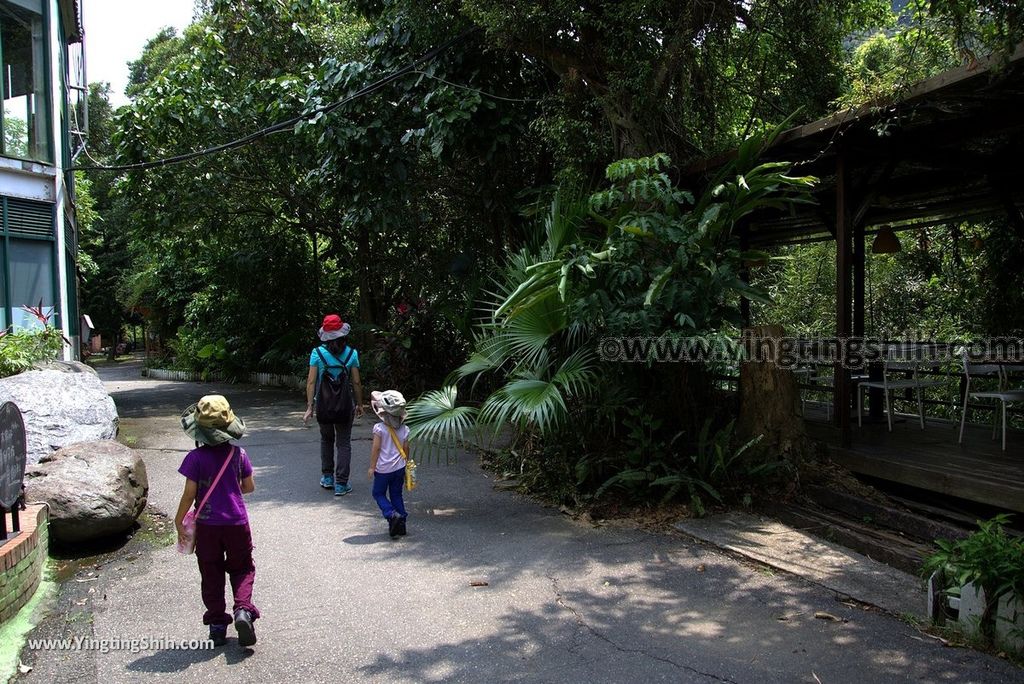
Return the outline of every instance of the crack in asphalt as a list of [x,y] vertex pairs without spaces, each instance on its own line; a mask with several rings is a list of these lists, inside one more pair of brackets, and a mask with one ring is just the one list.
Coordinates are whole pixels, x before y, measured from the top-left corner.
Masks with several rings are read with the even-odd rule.
[[621,653],[638,654],[648,658],[674,666],[678,669],[710,679],[728,684],[740,684],[733,680],[700,670],[677,662],[667,657],[655,655],[643,649],[635,648],[629,648],[622,646],[605,635],[596,630],[585,621],[579,611],[567,603],[560,590],[557,578],[550,575],[546,577],[551,581],[557,604],[570,612],[573,616],[578,626],[584,629],[594,637],[604,642]]

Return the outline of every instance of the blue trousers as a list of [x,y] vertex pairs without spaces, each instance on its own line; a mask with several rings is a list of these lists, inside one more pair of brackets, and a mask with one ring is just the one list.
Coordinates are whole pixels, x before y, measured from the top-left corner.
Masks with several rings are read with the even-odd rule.
[[403,518],[407,517],[403,499],[403,491],[405,476],[405,467],[394,472],[383,474],[378,472],[374,473],[372,492],[373,497],[376,501],[385,519],[389,519],[396,513]]

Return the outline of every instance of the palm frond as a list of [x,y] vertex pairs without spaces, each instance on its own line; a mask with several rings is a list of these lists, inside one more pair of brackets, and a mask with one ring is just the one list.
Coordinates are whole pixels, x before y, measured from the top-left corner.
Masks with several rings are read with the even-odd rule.
[[508,383],[486,400],[480,411],[480,421],[492,425],[498,430],[504,424],[510,423],[536,427],[542,433],[547,433],[568,415],[568,410],[562,394],[553,382],[536,379],[518,379]]
[[409,404],[406,422],[410,429],[410,440],[413,445],[414,452],[421,452],[425,449],[428,457],[443,450],[447,460],[452,450],[465,441],[469,432],[474,428],[479,410],[473,407],[456,405],[457,389],[453,386],[446,386],[439,390],[429,391]]
[[584,396],[593,391],[597,378],[596,356],[590,348],[580,348],[563,362],[550,381],[567,396],[578,397]]
[[512,347],[508,335],[500,332],[480,336],[476,339],[473,352],[468,360],[461,366],[454,371],[453,376],[456,380],[490,371],[496,370],[505,364],[512,353]]
[[589,214],[589,198],[578,192],[571,192],[561,191],[553,198],[550,209],[545,217],[544,225],[547,241],[544,247],[547,256],[552,257],[560,253],[566,245],[576,242],[579,236],[580,230]]
[[527,363],[533,363],[547,346],[552,337],[563,331],[567,325],[565,309],[553,296],[535,303],[533,306],[518,312],[506,320],[503,333],[508,343],[510,353],[519,356]]

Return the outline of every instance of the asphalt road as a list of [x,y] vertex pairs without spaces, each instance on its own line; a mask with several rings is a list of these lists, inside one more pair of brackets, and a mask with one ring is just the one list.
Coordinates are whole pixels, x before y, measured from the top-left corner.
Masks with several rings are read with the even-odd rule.
[[[392,542],[370,494],[367,475],[371,422],[366,418],[354,429],[353,494],[338,498],[319,488],[318,432],[301,426],[302,397],[297,393],[248,387],[152,381],[139,378],[137,366],[102,371],[123,419],[123,430],[142,451],[148,467],[152,506],[173,515],[183,482],[176,469],[191,443],[177,427],[176,414],[204,393],[224,392],[250,429],[242,441],[255,466],[256,492],[248,498],[257,567],[254,598],[264,615],[257,623],[258,643],[250,653],[240,650],[230,629],[228,646],[212,651],[33,652],[34,671],[22,681],[142,682],[157,679],[178,682],[581,682],[1022,682],[1024,673],[1005,661],[969,650],[946,647],[895,617],[843,603],[828,591],[797,578],[748,565],[679,535],[650,533],[624,525],[595,526],[578,522],[516,494],[497,490],[472,457],[463,455],[455,465],[421,465],[419,489],[407,495],[409,536]],[[62,590],[55,615],[73,615],[69,601],[86,607],[85,632],[97,639],[153,637],[184,639],[205,637],[195,558],[178,556],[173,546],[163,546],[131,559],[104,564],[88,582]],[[842,621],[815,619],[815,611],[826,611]]]

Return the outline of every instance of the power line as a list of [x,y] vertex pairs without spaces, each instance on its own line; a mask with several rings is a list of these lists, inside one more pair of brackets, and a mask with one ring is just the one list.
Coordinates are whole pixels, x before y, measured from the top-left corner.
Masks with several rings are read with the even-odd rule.
[[543,100],[536,98],[514,98],[498,95],[488,92],[463,84],[455,83],[423,71],[416,70],[412,72],[454,87],[477,93],[483,96],[494,99],[511,102],[540,102]]
[[71,171],[122,171],[150,169],[178,164],[205,156],[241,147],[272,134],[285,130],[304,120],[310,119],[320,114],[329,113],[353,100],[366,96],[410,73],[415,73],[420,66],[431,61],[454,45],[480,29],[474,28],[468,30],[432,49],[417,59],[387,76],[362,88],[355,93],[337,102],[323,106],[287,120],[272,125],[232,141],[187,153],[148,162],[108,166],[74,166]]

